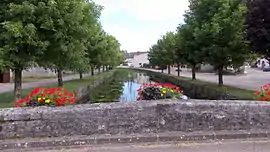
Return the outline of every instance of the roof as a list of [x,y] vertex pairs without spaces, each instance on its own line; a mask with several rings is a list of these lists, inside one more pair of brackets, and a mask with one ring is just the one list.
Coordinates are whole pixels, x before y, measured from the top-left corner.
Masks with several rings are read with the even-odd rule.
[[134,58],[134,56],[144,54],[148,52],[128,52],[130,53],[126,53],[125,56],[126,59],[130,58]]

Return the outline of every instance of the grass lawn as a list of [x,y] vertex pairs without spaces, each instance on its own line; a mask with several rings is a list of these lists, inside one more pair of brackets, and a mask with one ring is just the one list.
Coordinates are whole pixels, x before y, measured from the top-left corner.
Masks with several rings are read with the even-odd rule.
[[[85,86],[90,83],[94,80],[105,75],[109,73],[111,73],[115,70],[113,70],[99,74],[93,75],[95,76],[86,77],[80,80],[80,79],[73,80],[64,82],[64,88],[72,92],[76,90],[79,87]],[[13,92],[7,92],[5,93],[1,93],[0,96],[0,108],[14,107],[13,106],[14,102],[13,101]],[[34,89],[32,88],[28,88],[30,89],[23,89],[22,92],[22,97],[26,96],[29,93]],[[57,87],[57,84],[53,85],[46,86],[49,87]]]

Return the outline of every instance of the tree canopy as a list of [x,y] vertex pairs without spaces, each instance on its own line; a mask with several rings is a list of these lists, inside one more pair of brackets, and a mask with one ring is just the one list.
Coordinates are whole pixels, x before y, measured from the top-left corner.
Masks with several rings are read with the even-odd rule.
[[78,0],[4,0],[0,2],[0,52],[0,65],[1,69],[10,69],[14,71],[15,75],[15,100],[19,99],[21,95],[21,88],[22,70],[36,66],[54,69],[58,71],[58,82],[61,87],[63,83],[62,76],[62,70],[67,70],[81,73],[90,71],[90,68],[104,66],[115,66],[122,62],[123,58],[120,48],[120,44],[113,36],[106,33],[100,24],[100,16],[102,12],[102,7],[92,1]]
[[154,45],[150,49],[149,53],[150,63],[158,65],[172,65],[176,63],[180,63],[192,66],[192,79],[196,79],[195,72],[197,68],[200,64],[210,64],[218,71],[219,83],[221,86],[223,83],[223,72],[228,66],[239,67],[243,65],[245,61],[250,55],[250,50],[248,47],[248,42],[246,38],[245,25],[244,27],[246,13],[247,9],[245,1],[239,0],[189,0],[190,3],[189,8],[184,15],[185,24],[180,24],[177,28],[175,35],[172,40],[166,41],[166,37],[168,40],[168,34],[166,34]]
[[269,60],[270,60],[270,9],[270,1],[268,0],[247,0],[247,6],[248,10],[246,16],[247,37],[250,41],[251,46],[253,51],[264,56]]

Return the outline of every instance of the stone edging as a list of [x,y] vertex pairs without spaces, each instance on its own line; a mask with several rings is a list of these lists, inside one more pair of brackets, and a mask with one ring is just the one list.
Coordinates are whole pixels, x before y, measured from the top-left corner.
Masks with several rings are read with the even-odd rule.
[[4,140],[0,142],[0,150],[17,149],[42,148],[52,148],[74,146],[83,146],[87,145],[90,146],[108,144],[127,144],[150,143],[169,142],[204,141],[211,141],[215,140],[217,141],[229,139],[239,139],[262,138],[270,138],[270,132],[264,131],[263,130],[257,131],[259,130],[251,132],[239,131],[229,131],[207,132],[189,132],[191,133],[183,132],[175,132],[159,133],[145,134],[123,135],[109,135],[87,136],[73,136],[67,137],[45,138],[31,138],[12,140]]

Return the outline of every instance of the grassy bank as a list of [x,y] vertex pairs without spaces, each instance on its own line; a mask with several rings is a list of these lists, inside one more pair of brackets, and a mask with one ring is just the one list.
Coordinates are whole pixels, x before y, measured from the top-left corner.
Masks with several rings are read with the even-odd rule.
[[137,69],[135,70],[147,72],[153,72],[162,75],[164,75],[170,78],[170,77],[173,79],[177,79],[189,84],[192,84],[196,86],[203,86],[207,88],[209,88],[209,90],[224,92],[225,92],[235,97],[240,100],[256,100],[254,95],[254,91],[252,90],[243,89],[235,87],[225,85],[221,86],[218,85],[218,84],[210,82],[199,80],[192,80],[191,78],[180,76],[180,77],[163,73],[156,72],[142,69]]
[[210,89],[212,89],[220,91],[229,93],[231,95],[243,100],[255,100],[254,91],[252,90],[243,89],[235,87],[225,85],[221,86],[220,86],[217,84],[209,82],[198,80],[193,80],[190,78],[184,77],[180,77],[169,75],[172,77],[183,80],[187,81],[196,85],[202,85],[208,87]]
[[[113,70],[106,72],[92,76],[81,79],[72,80],[64,82],[64,88],[72,92],[76,90],[79,86],[80,87],[84,86],[90,83],[94,80],[104,76],[105,75],[109,73],[111,73],[115,71]],[[14,107],[13,106],[14,102],[13,101],[13,92],[7,92],[5,93],[1,93],[0,96],[0,108]],[[30,89],[23,89],[22,92],[22,97],[26,96],[29,93],[34,89],[32,88],[28,88]],[[49,85],[44,87],[57,87],[57,84],[53,84],[55,85]]]

